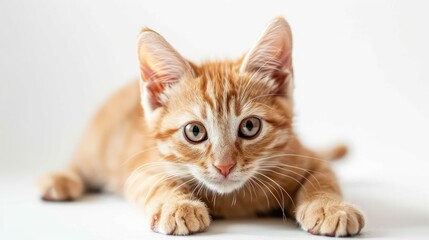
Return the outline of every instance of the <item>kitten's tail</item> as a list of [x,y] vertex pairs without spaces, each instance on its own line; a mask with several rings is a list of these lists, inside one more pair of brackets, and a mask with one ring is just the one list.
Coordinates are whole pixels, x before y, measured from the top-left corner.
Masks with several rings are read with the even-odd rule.
[[317,151],[317,155],[324,159],[332,161],[338,160],[343,157],[348,153],[348,147],[344,144],[341,144],[325,149]]

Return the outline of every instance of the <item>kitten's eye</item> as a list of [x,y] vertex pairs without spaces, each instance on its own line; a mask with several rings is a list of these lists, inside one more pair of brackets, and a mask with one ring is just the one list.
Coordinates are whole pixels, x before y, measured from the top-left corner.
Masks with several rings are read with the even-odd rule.
[[239,137],[241,137],[246,139],[250,139],[256,137],[260,131],[261,127],[261,122],[259,118],[255,117],[251,117],[244,119],[240,124],[239,129],[239,133],[238,131]]
[[185,126],[184,131],[185,136],[187,139],[188,140],[193,143],[199,143],[204,141],[207,139],[207,135],[206,131],[204,127],[201,123],[193,122],[195,123],[190,123]]

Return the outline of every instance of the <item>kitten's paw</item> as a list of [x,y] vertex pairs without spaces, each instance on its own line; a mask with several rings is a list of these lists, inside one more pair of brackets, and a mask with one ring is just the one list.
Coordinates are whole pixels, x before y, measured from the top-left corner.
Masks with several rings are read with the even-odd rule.
[[189,200],[183,200],[176,202],[166,203],[161,207],[160,211],[152,216],[151,225],[152,230],[158,232],[170,235],[188,235],[194,233],[205,231],[208,227],[210,223],[210,219],[207,207],[203,203],[199,201]]
[[365,224],[363,214],[353,206],[348,204],[328,199],[318,199],[303,204],[299,207],[298,207],[296,216],[298,222],[304,230],[310,233],[319,235],[336,236],[334,237],[352,236],[358,234]]
[[82,195],[84,187],[81,178],[77,175],[72,173],[66,172],[58,172],[56,173],[52,173],[42,177],[37,181],[37,186],[40,192],[41,198],[46,201],[69,201],[74,200],[78,198]]

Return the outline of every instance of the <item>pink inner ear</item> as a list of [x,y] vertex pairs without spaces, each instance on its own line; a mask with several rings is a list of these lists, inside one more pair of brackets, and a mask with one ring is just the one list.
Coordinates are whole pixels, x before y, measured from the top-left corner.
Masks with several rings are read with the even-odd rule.
[[164,89],[163,85],[160,83],[156,81],[157,77],[155,71],[152,70],[147,64],[147,62],[142,62],[140,65],[141,74],[141,78],[145,83],[146,81],[146,87],[148,91],[149,96],[147,96],[149,100],[149,102],[153,109],[161,106],[160,95]]
[[174,82],[174,81],[170,75],[158,71],[158,72],[151,68],[150,63],[146,61],[142,61],[140,65],[141,75],[142,80],[146,83],[146,87],[148,91],[148,99],[150,104],[153,109],[160,107],[162,105],[161,102],[160,96],[167,86],[164,85],[168,85]]
[[167,86],[177,81],[177,80],[166,74],[158,73],[152,70],[149,66],[145,65],[142,65],[141,68],[142,79],[146,82],[146,87],[148,91],[149,95],[149,101],[153,109],[162,106],[160,96]]
[[290,49],[285,48],[287,49],[283,49],[283,50],[278,58],[279,63],[278,68],[278,69],[273,71],[272,74],[272,78],[274,78],[278,84],[278,86],[276,90],[276,94],[286,94],[289,86],[290,74],[294,74],[292,72],[292,62],[291,53]]
[[273,78],[275,79],[277,83],[277,87],[275,91],[274,90],[274,94],[278,94],[280,95],[287,94],[288,90],[290,77],[289,76],[290,73],[285,72],[281,70],[279,70],[273,72],[272,77]]
[[146,87],[148,91],[149,96],[146,96],[149,98],[149,102],[151,106],[153,109],[157,108],[161,106],[161,102],[160,95],[161,94],[163,90],[163,86],[160,84],[156,82],[149,82]]
[[291,66],[291,53],[290,49],[288,52],[288,49],[284,49],[282,53],[279,58],[279,62],[281,67],[284,68],[290,68]]

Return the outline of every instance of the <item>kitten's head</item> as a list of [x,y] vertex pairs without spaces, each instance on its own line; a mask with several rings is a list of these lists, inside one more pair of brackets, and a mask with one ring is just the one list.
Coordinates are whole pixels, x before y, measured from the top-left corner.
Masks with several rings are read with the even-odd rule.
[[155,134],[158,150],[167,162],[173,163],[173,171],[196,179],[212,190],[219,193],[228,193],[238,189],[261,170],[261,163],[287,144],[291,132],[292,116],[292,41],[290,27],[283,18],[276,18],[269,25],[257,42],[243,58],[237,61],[206,62],[198,66],[186,60],[156,32],[146,29],[140,34],[138,52],[141,71],[141,79],[142,103],[146,120],[151,132]]

